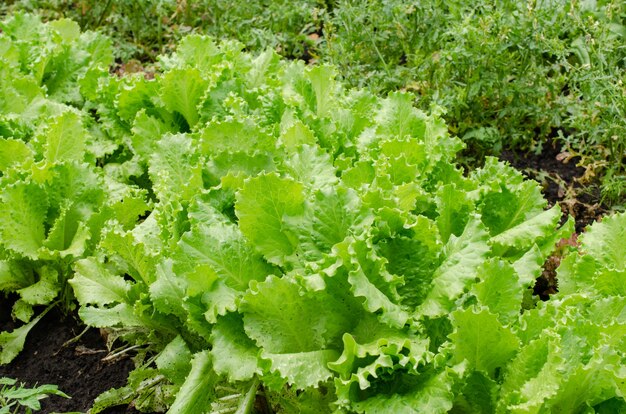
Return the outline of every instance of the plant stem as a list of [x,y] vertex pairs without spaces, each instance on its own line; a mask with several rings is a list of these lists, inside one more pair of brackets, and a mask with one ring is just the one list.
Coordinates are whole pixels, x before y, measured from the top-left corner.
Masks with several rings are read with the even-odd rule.
[[257,391],[259,385],[259,381],[256,376],[249,390],[239,406],[235,414],[251,414],[253,409]]

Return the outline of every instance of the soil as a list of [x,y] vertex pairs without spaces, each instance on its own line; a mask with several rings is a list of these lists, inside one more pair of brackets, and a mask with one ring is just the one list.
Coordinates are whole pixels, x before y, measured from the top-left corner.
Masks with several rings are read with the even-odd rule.
[[[29,387],[46,384],[56,384],[60,390],[71,396],[71,400],[56,396],[51,396],[41,401],[42,410],[37,413],[86,412],[92,405],[97,396],[110,388],[124,386],[129,372],[133,367],[132,361],[128,358],[109,363],[101,361],[108,353],[104,340],[97,329],[89,329],[83,333],[85,327],[80,322],[76,315],[65,316],[58,309],[53,309],[31,330],[26,340],[24,349],[14,361],[7,365],[0,365],[0,377],[6,376],[15,379]],[[0,296],[0,331],[11,330],[15,328],[10,316],[13,301]],[[131,407],[118,407],[105,411],[106,414],[139,413]],[[80,336],[76,341],[68,342]]]
[[554,142],[550,142],[543,147],[541,154],[523,153],[510,150],[504,150],[499,157],[519,170],[528,178],[537,180],[542,186],[542,191],[550,207],[558,203],[564,213],[563,222],[571,215],[575,221],[575,232],[570,239],[560,241],[555,253],[546,260],[542,274],[536,281],[533,291],[542,301],[549,300],[550,296],[558,292],[558,280],[556,276],[556,269],[560,263],[563,246],[576,246],[577,235],[584,231],[585,227],[601,219],[602,215],[606,214],[607,210],[601,203],[598,187],[585,182],[585,169],[578,166],[576,158],[570,159]]
[[598,186],[592,183],[585,183],[585,169],[577,165],[577,158],[570,159],[567,153],[561,152],[559,146],[553,142],[548,142],[543,148],[541,153],[537,154],[530,152],[523,153],[505,149],[500,155],[500,159],[508,162],[514,167],[523,172],[526,177],[537,180],[543,186],[543,194],[548,201],[550,207],[556,204],[560,205],[565,217],[571,216],[575,219],[576,227],[576,233],[581,233],[587,225],[599,220],[607,211],[606,207],[601,204]]

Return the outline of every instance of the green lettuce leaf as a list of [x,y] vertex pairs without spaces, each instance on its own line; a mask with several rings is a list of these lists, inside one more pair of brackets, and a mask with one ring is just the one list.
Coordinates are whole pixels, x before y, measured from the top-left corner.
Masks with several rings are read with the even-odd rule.
[[168,110],[175,113],[179,113],[184,119],[185,124],[180,131],[185,132],[195,126],[199,118],[198,107],[202,98],[206,92],[208,85],[202,76],[200,71],[194,68],[179,69],[177,68],[167,72],[160,80],[161,90],[160,98]]
[[209,406],[211,401],[215,399],[215,388],[218,378],[212,369],[211,358],[207,350],[194,355],[191,361],[191,370],[178,392],[175,400],[167,412],[182,414],[194,412],[202,412]]
[[26,257],[37,259],[39,250],[42,246],[45,236],[45,225],[48,208],[48,199],[44,190],[35,183],[17,183],[14,185],[5,187],[0,195],[4,208],[0,209],[0,233],[3,247]]
[[44,151],[44,155],[48,165],[73,160],[82,161],[84,157],[86,132],[82,126],[79,116],[72,112],[68,111],[50,121],[47,128],[40,134],[45,138]]
[[73,286],[75,295],[81,304],[93,304],[102,306],[114,303],[121,303],[125,302],[129,299],[130,283],[119,276],[112,274],[106,266],[92,257],[80,260],[75,263],[75,276],[68,282]]
[[168,343],[155,360],[158,370],[173,383],[181,386],[184,382],[191,369],[191,365],[192,355],[185,341],[181,336],[178,336]]
[[149,171],[155,193],[160,200],[164,202],[181,197],[184,201],[190,199],[203,186],[201,165],[197,153],[194,148],[194,143],[187,135],[180,134],[176,135],[165,135],[156,145],[156,150],[149,159]]
[[419,307],[419,313],[432,317],[444,315],[452,310],[454,302],[464,291],[470,282],[476,278],[478,268],[487,257],[490,249],[487,243],[488,233],[477,216],[471,217],[463,232],[459,237],[451,236],[449,240],[444,247],[442,254],[444,258],[442,262],[433,274],[432,289]]
[[603,267],[611,269],[622,270],[626,269],[626,255],[624,252],[623,241],[626,237],[626,214],[622,213],[606,217],[602,221],[591,226],[579,239],[583,252],[592,257]]
[[261,374],[258,356],[259,350],[254,341],[246,335],[242,319],[240,315],[232,313],[219,318],[217,323],[212,330],[211,339],[213,346],[211,350],[211,355],[214,361],[213,365],[216,372],[221,375],[226,375],[230,381],[245,381],[253,378],[255,374]]
[[498,315],[498,319],[505,325],[515,322],[519,316],[522,306],[522,301],[524,290],[524,286],[520,281],[515,269],[505,261],[492,259],[484,263],[478,271],[481,281],[472,286],[471,293],[475,295],[479,303],[487,307],[491,313]]
[[284,220],[286,216],[296,216],[302,213],[304,200],[302,184],[290,179],[282,178],[275,174],[264,174],[246,181],[243,187],[237,194],[237,201],[235,207],[241,231],[265,257],[269,262],[281,265],[285,263],[285,258],[293,253],[295,242],[288,233],[284,233]]
[[517,353],[519,346],[519,340],[515,334],[501,324],[493,313],[486,309],[469,307],[466,309],[454,311],[451,316],[454,330],[450,337],[454,347],[453,361],[459,362],[468,361],[470,369],[484,372],[492,378],[496,378],[496,371],[504,368],[509,360]]
[[5,332],[7,331],[0,332],[0,365],[8,364],[10,362],[21,352],[24,346],[27,335],[33,328],[49,311],[54,305],[48,307],[35,318],[28,323],[17,328],[10,332]]
[[229,287],[242,292],[247,289],[250,281],[255,280],[262,281],[266,276],[274,271],[273,267],[267,264],[260,255],[254,251],[253,247],[244,237],[238,226],[231,222],[211,206],[197,198],[195,203],[189,209],[191,231],[184,234],[180,241],[174,254],[176,271],[186,276],[189,281],[189,291],[186,293],[192,296],[210,289],[213,282],[218,279]]

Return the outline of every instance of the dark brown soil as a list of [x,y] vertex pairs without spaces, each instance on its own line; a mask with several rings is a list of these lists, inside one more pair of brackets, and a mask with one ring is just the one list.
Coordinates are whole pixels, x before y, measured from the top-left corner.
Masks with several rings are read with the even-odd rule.
[[[41,401],[42,407],[41,413],[66,412],[86,412],[92,405],[95,398],[108,389],[125,385],[128,374],[134,365],[129,358],[105,364],[102,360],[108,353],[105,342],[96,329],[89,329],[76,341],[65,344],[83,332],[84,328],[75,315],[65,316],[58,310],[53,309],[29,332],[24,349],[14,361],[7,365],[0,365],[0,377],[4,376],[16,379],[30,387],[45,384],[57,384],[59,389],[73,398],[67,399],[55,395]],[[10,318],[11,301],[0,295],[0,331],[11,330],[15,327]],[[120,413],[137,413],[133,408],[121,407],[105,412],[109,414]]]
[[564,214],[563,222],[567,216],[572,216],[575,220],[575,232],[570,239],[560,241],[556,251],[545,263],[542,275],[537,279],[534,288],[534,293],[542,300],[549,300],[550,296],[558,292],[558,281],[556,277],[556,269],[560,262],[562,253],[559,249],[565,246],[575,246],[578,233],[584,232],[585,227],[600,219],[607,212],[600,202],[600,196],[597,186],[585,182],[584,178],[585,172],[584,168],[577,166],[577,159],[568,159],[567,154],[560,151],[558,145],[554,143],[547,143],[540,154],[528,153],[520,153],[510,150],[503,151],[500,158],[520,170],[529,178],[534,179],[542,184],[544,197],[548,200],[550,206],[559,204]]
[[600,219],[602,215],[606,213],[606,209],[600,202],[599,188],[591,183],[585,182],[585,169],[577,165],[577,158],[568,159],[567,154],[560,151],[559,145],[553,142],[548,142],[543,148],[541,154],[527,153],[521,153],[510,150],[505,150],[501,153],[500,158],[520,170],[529,178],[539,181],[543,187],[543,193],[551,206],[559,204],[565,215],[571,215],[575,220],[577,233],[581,233],[586,226]]

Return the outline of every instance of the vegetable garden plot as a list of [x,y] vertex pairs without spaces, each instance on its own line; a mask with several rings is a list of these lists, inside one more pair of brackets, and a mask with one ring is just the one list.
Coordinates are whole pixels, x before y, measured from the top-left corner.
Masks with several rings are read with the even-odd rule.
[[0,126],[1,209],[0,214],[0,289],[20,295],[12,313],[24,326],[0,336],[0,360],[5,364],[20,351],[25,334],[37,323],[32,306],[78,301],[80,317],[90,326],[113,329],[112,335],[140,352],[127,386],[105,393],[94,403],[93,414],[124,401],[146,411],[194,412],[252,412],[259,392],[275,412],[486,412],[612,412],[626,408],[624,400],[624,293],[626,215],[614,215],[591,227],[559,267],[560,292],[544,303],[532,297],[532,286],[556,243],[574,231],[571,219],[562,226],[559,206],[546,210],[539,186],[505,164],[488,157],[484,167],[466,174],[453,162],[463,143],[449,134],[437,111],[427,115],[413,107],[410,95],[395,92],[382,99],[364,90],[344,90],[331,66],[306,67],[300,62],[285,62],[271,51],[255,56],[242,52],[240,44],[188,35],[173,55],[160,57],[161,72],[153,80],[136,75],[118,78],[108,73],[111,53],[106,38],[80,31],[68,20],[43,25],[30,15],[17,15],[3,22],[0,40],[3,105]]

